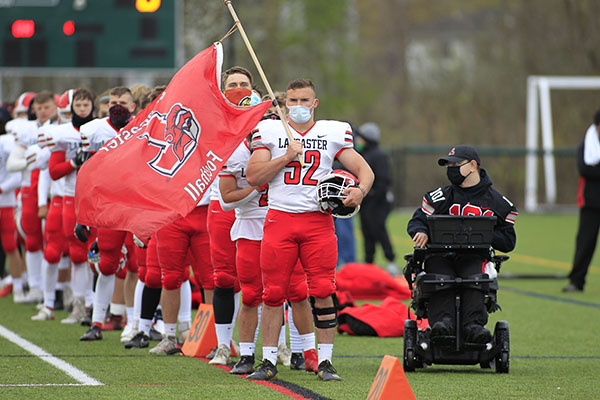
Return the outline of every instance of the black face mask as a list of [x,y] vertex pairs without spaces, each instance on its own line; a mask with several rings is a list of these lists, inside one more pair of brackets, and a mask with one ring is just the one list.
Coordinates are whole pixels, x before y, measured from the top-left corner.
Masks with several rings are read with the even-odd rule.
[[123,106],[119,104],[112,106],[109,110],[109,120],[112,125],[119,130],[125,126],[129,121],[131,117],[131,114],[129,110]]
[[466,176],[463,176],[460,172],[460,170],[461,166],[450,166],[452,167],[447,167],[447,176],[450,182],[456,186],[460,186],[471,172]]
[[94,111],[94,107],[92,104],[92,108],[90,112],[87,116],[83,117],[78,116],[73,110],[73,107],[71,106],[72,119],[71,120],[73,126],[78,129],[84,124],[94,119],[93,115]]

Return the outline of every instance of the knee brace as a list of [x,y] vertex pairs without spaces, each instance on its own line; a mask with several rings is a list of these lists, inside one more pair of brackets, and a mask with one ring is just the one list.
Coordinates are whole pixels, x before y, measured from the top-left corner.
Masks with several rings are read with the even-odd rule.
[[[309,295],[309,302],[311,306],[314,322],[316,327],[321,329],[325,329],[334,328],[337,326],[337,305],[338,307],[336,295],[334,291],[331,295],[333,302],[334,303],[332,307],[324,308],[317,308],[315,305],[315,297]],[[318,317],[320,315],[329,315],[334,314],[334,318],[329,320],[319,320]]]
[[264,288],[263,294],[262,299],[263,297],[263,303],[271,307],[278,307],[282,305],[284,301],[285,297],[285,290],[280,286],[276,286],[272,285],[274,286],[269,286]]

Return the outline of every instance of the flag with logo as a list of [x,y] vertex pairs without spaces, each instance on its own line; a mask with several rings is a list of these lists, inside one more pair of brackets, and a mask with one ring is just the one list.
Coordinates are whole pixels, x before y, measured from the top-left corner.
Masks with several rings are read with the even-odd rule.
[[222,62],[222,47],[220,43],[216,43],[197,55],[177,72],[163,93],[122,129],[82,166],[77,175],[75,206],[78,223],[100,228],[129,231],[144,239],[161,228],[191,212],[206,192],[225,162],[245,137],[258,123],[270,105],[267,101],[251,107],[238,107],[229,103],[220,91],[220,78]]

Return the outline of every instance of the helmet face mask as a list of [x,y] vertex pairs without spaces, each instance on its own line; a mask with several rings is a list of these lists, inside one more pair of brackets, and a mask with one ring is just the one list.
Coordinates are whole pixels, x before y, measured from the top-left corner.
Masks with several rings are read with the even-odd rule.
[[358,185],[358,180],[349,172],[342,170],[334,170],[332,173],[325,176],[319,181],[317,189],[317,199],[320,211],[325,213],[329,213],[338,218],[349,218],[355,215],[359,210],[361,206],[353,207],[344,206],[343,201],[348,196],[343,194],[345,189]]

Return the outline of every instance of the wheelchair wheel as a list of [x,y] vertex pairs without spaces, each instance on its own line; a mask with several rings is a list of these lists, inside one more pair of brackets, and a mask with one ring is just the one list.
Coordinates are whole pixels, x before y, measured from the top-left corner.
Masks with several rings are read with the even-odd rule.
[[406,320],[404,327],[404,343],[403,366],[405,371],[410,372],[414,371],[416,367],[416,350],[415,348],[417,340],[417,330],[416,321],[412,320]]
[[496,373],[509,373],[510,345],[508,323],[505,321],[498,321],[496,325],[495,334],[495,343],[499,351],[496,356],[495,363]]

